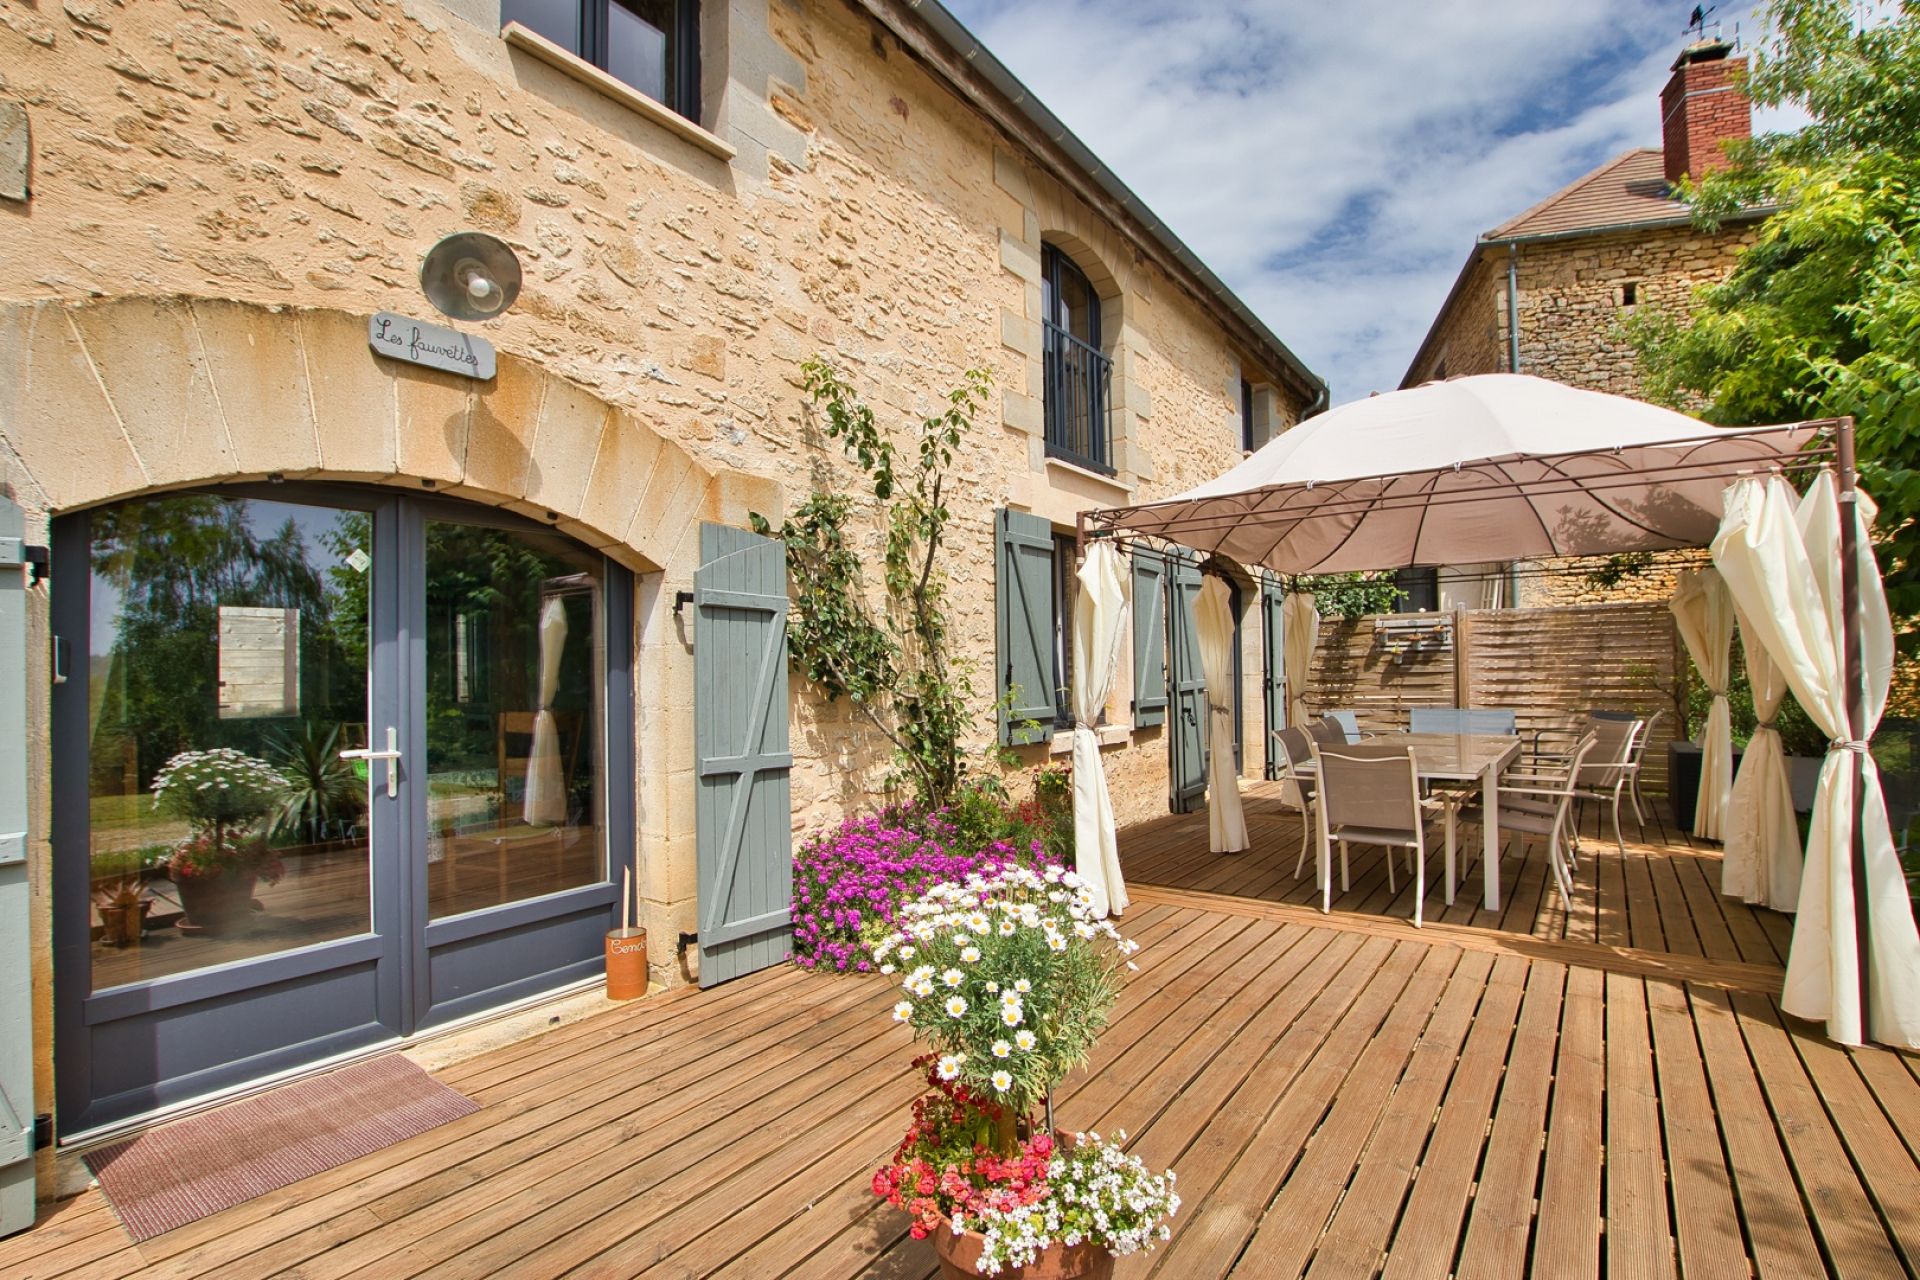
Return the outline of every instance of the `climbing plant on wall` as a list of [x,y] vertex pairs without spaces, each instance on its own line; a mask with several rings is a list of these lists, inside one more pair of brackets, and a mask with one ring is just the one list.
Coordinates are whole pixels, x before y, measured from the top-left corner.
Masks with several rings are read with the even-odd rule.
[[958,385],[941,396],[941,410],[917,422],[912,447],[904,455],[839,369],[818,356],[803,365],[804,385],[826,436],[840,443],[877,507],[884,538],[880,569],[885,588],[884,602],[874,600],[867,588],[868,567],[858,549],[857,508],[851,495],[817,489],[777,528],[758,512],[749,517],[755,531],[784,542],[795,593],[788,634],[791,660],[833,702],[845,696],[892,745],[896,770],[893,784],[909,787],[919,801],[938,806],[951,799],[966,775],[962,741],[973,720],[971,665],[951,652],[943,555],[951,513],[950,471],[957,451],[989,397],[991,378],[983,370],[967,370]]

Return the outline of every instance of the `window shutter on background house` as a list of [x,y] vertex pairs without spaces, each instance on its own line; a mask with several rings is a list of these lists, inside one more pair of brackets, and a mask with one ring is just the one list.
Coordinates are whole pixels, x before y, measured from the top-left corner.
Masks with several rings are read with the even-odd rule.
[[1131,591],[1133,634],[1133,698],[1132,723],[1137,728],[1164,724],[1168,702],[1166,689],[1165,558],[1157,551],[1137,547],[1131,555]]
[[783,962],[790,948],[792,871],[787,632],[788,599],[785,545],[741,529],[708,524],[701,527],[701,562],[695,577],[695,678],[698,905],[701,986],[705,987]]
[[999,711],[999,738],[1003,745],[1023,745],[1050,740],[1055,717],[1054,676],[1053,542],[1051,525],[1045,520],[1024,512],[1001,508],[996,514],[996,688]]

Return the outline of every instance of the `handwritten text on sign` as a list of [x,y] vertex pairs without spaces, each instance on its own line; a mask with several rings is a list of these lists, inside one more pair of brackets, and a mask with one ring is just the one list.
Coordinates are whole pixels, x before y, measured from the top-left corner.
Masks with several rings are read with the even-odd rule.
[[450,328],[381,311],[369,318],[369,345],[376,354],[482,380],[492,380],[496,370],[494,348],[483,338],[463,333]]

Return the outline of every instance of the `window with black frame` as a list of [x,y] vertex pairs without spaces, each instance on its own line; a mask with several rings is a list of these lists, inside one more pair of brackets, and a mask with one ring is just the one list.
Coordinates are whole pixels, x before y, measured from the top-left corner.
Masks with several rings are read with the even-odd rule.
[[1060,250],[1048,244],[1042,252],[1045,441],[1048,454],[1109,473],[1113,472],[1107,417],[1111,362],[1102,349],[1100,300],[1084,273]]
[[1243,452],[1251,452],[1256,448],[1254,418],[1254,393],[1252,384],[1244,378],[1240,381],[1241,444]]
[[699,113],[699,0],[502,0],[502,22],[516,22],[565,48],[683,116],[697,121]]

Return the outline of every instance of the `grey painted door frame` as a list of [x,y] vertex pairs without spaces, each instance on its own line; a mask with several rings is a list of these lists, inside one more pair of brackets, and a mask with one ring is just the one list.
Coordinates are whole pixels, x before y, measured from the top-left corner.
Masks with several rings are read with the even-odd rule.
[[[54,521],[52,619],[57,664],[70,674],[52,689],[54,959],[57,1118],[62,1138],[390,1040],[592,975],[604,966],[601,936],[616,921],[617,875],[588,886],[429,922],[425,758],[425,523],[431,517],[524,530],[545,527],[486,507],[356,487],[290,484],[225,488],[220,494],[366,510],[373,516],[369,725],[397,727],[403,754],[395,798],[382,785],[369,787],[372,931],[246,961],[93,992],[91,986],[87,789],[89,716],[88,671],[90,529],[86,511]],[[605,726],[608,850],[632,849],[632,577],[610,560],[607,564]]]
[[22,512],[12,501],[0,497],[0,1237],[32,1227],[35,1218],[34,1115],[30,899],[26,862],[28,827],[26,752],[26,622]]

